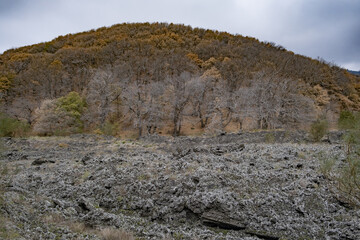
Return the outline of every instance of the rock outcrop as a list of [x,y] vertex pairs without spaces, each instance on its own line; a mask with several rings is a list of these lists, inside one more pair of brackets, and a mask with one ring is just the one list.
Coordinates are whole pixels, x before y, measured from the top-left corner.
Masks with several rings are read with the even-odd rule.
[[[1,153],[0,164],[0,219],[7,231],[22,239],[99,239],[98,230],[108,226],[125,229],[142,239],[304,239],[357,239],[360,234],[360,210],[339,197],[331,181],[320,173],[318,155],[337,156],[340,162],[344,156],[342,146],[338,144],[284,143],[260,143],[255,136],[262,138],[262,133],[256,133],[247,139],[242,138],[246,133],[207,138],[150,138],[136,141],[89,135],[78,135],[61,138],[4,139],[6,150]],[[75,228],[82,223],[85,228]]]

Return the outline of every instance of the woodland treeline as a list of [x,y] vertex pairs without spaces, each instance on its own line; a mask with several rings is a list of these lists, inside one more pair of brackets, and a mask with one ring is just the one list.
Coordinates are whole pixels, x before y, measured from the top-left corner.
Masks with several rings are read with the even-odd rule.
[[161,23],[142,23],[140,24],[122,24],[72,35],[60,36],[52,41],[10,50],[0,56],[0,83],[1,111],[13,117],[26,120],[34,127],[38,127],[42,114],[54,114],[53,121],[59,121],[55,109],[59,108],[55,101],[71,92],[77,92],[85,102],[84,107],[78,120],[82,122],[84,129],[96,129],[107,123],[117,124],[122,128],[131,128],[137,131],[139,135],[155,133],[166,127],[173,135],[179,135],[184,125],[213,131],[217,130],[222,131],[231,126],[236,129],[249,128],[259,128],[264,129],[305,127],[321,116],[336,115],[343,109],[359,110],[359,78],[332,64],[298,55],[272,43],[260,42],[256,39],[243,36],[173,24]]

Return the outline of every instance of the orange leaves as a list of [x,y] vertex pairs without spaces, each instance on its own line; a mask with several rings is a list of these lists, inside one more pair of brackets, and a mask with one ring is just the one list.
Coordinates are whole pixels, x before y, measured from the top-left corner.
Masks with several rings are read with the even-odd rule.
[[10,62],[23,61],[27,60],[33,55],[26,53],[16,53],[12,55],[10,59]]
[[215,82],[221,79],[222,78],[221,74],[217,68],[216,67],[212,67],[212,68],[204,72],[202,76],[201,75],[201,79],[209,80],[211,81],[215,81]]
[[61,70],[63,66],[62,62],[58,59],[55,59],[52,63],[51,61],[50,67],[51,67],[57,70]]
[[0,77],[0,93],[6,92],[7,90],[11,88],[11,82],[12,84],[11,80],[4,76]]
[[198,55],[194,53],[188,53],[186,56],[192,61],[196,63],[196,66],[197,64],[200,68],[202,66],[203,62],[201,59],[199,59]]

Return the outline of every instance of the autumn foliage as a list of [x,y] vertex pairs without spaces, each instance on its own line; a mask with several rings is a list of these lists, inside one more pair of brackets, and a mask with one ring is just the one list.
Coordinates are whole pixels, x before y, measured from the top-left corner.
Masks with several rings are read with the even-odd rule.
[[[0,56],[0,85],[1,111],[22,119],[26,119],[36,128],[39,109],[55,108],[53,101],[75,91],[85,98],[87,109],[80,113],[85,129],[103,128],[105,123],[119,124],[124,128],[132,128],[137,130],[139,134],[161,132],[167,128],[176,135],[180,134],[185,123],[205,129],[210,126],[221,129],[228,128],[232,125],[239,129],[247,125],[257,128],[297,127],[311,123],[317,116],[325,112],[339,115],[340,109],[359,110],[359,78],[338,67],[321,60],[316,60],[293,53],[273,43],[265,43],[252,38],[182,25],[162,23],[135,23],[133,24],[120,24],[76,34],[61,36],[51,41],[9,50]],[[79,116],[71,115],[72,109],[61,109],[73,119],[78,120]],[[273,111],[269,106],[277,106]],[[303,111],[310,109],[312,113]]]

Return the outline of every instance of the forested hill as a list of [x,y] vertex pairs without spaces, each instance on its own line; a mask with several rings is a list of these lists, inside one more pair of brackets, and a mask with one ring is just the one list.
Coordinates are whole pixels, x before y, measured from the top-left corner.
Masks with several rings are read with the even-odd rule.
[[360,86],[358,77],[339,67],[293,53],[273,43],[261,42],[254,38],[176,24],[158,23],[136,23],[134,24],[121,24],[80,33],[61,36],[51,41],[9,50],[0,56],[0,83],[1,111],[13,117],[26,120],[33,124],[37,121],[36,109],[46,100],[52,100],[63,96],[73,91],[78,93],[85,99],[87,107],[81,118],[86,128],[91,129],[102,125],[108,121],[137,129],[139,133],[160,131],[158,129],[170,127],[175,135],[186,129],[181,127],[221,129],[262,128],[297,127],[307,124],[324,114],[334,118],[343,109],[358,110],[360,106],[359,92]]

